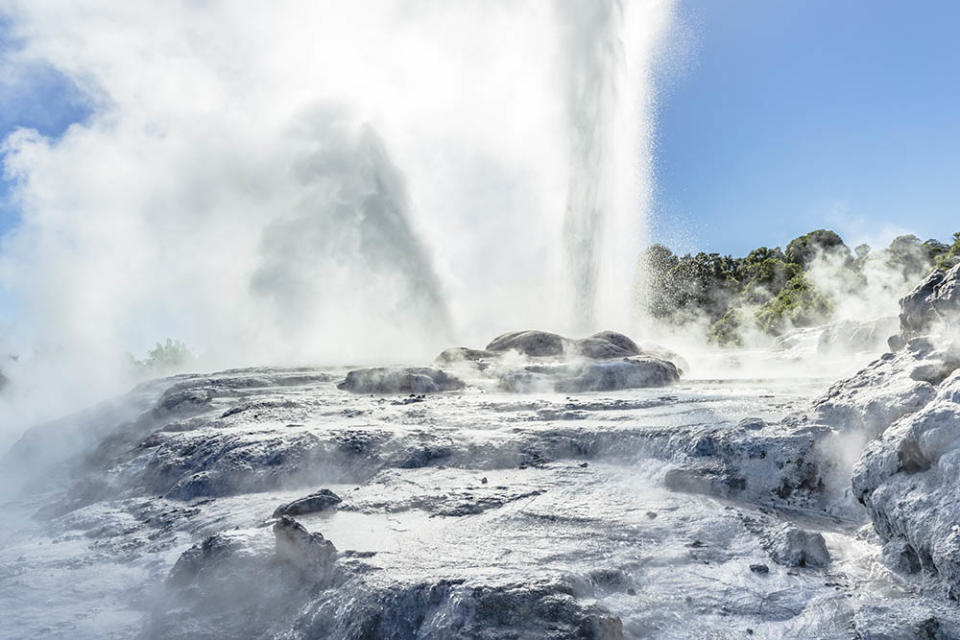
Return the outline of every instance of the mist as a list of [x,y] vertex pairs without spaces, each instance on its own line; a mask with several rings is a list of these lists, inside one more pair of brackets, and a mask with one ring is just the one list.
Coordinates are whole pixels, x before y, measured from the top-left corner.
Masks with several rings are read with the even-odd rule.
[[[243,6],[222,2],[160,4],[13,2],[4,11],[16,46],[4,52],[4,66],[54,69],[78,87],[92,112],[57,139],[20,129],[3,141],[4,169],[21,219],[0,244],[0,283],[16,304],[15,322],[3,331],[1,349],[19,359],[3,369],[12,382],[0,409],[7,433],[129,387],[126,362],[168,336],[184,341],[197,354],[196,369],[271,363],[345,363],[425,360],[449,344],[484,342],[497,333],[524,325],[563,331],[626,325],[649,197],[654,58],[673,8],[668,1],[598,2],[596,20],[585,20],[580,3],[383,1],[358,4],[327,2]],[[584,241],[589,248],[583,265],[571,257]],[[571,229],[580,215],[598,224]]]

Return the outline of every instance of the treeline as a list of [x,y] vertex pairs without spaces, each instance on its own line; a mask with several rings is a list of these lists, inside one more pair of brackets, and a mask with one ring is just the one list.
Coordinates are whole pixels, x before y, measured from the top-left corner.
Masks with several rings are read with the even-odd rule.
[[[851,250],[836,232],[820,229],[794,239],[784,249],[761,247],[740,258],[713,253],[678,256],[665,246],[656,244],[648,248],[645,256],[650,274],[649,312],[657,319],[675,325],[706,321],[708,339],[723,346],[741,346],[745,332],[753,329],[774,337],[791,328],[810,326],[830,320],[839,296],[856,295],[867,285],[867,273],[874,274],[879,270],[901,276],[900,281],[916,281],[934,268],[947,268],[960,261],[960,232],[954,234],[952,245],[933,240],[922,241],[914,235],[899,236],[886,248],[875,252],[865,243]],[[820,285],[825,270],[829,275],[829,287]]]

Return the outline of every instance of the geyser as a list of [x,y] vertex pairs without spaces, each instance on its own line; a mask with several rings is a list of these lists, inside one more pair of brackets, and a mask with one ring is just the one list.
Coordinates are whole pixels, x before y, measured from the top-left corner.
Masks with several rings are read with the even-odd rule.
[[58,414],[130,384],[121,374],[126,352],[142,353],[167,336],[183,340],[202,356],[201,368],[269,362],[384,362],[427,358],[451,343],[471,344],[519,326],[576,334],[607,327],[629,331],[631,292],[649,192],[651,70],[655,45],[671,14],[670,0],[440,3],[406,0],[356,3],[284,1],[270,5],[81,2],[55,8],[42,3],[11,2],[3,9],[15,47],[3,51],[4,63],[56,69],[90,98],[91,115],[56,139],[21,130],[4,140],[4,165],[22,215],[0,249],[1,285],[18,301],[16,326],[4,335],[3,351],[25,356],[7,372],[12,389],[45,389],[38,397],[63,397],[65,406],[34,402],[40,411],[1,412],[17,425]]
[[650,117],[651,87],[649,69],[656,35],[663,26],[663,15],[658,15],[656,5],[607,0],[592,2],[561,0],[558,5],[564,30],[566,71],[566,103],[570,140],[570,171],[564,222],[564,250],[571,291],[572,329],[582,332],[598,329],[600,324],[631,328],[635,321],[638,256],[645,240],[647,208],[650,196]]

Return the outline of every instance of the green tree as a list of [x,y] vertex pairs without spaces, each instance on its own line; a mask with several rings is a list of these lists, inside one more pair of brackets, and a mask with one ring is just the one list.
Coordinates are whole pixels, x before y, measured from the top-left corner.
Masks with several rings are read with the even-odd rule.
[[184,342],[166,337],[165,342],[157,342],[154,347],[142,361],[130,356],[133,365],[143,373],[150,375],[162,375],[181,371],[193,361],[195,357]]

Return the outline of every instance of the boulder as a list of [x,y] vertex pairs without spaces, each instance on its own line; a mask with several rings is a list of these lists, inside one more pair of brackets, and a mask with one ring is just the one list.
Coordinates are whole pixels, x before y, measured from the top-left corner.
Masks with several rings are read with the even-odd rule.
[[609,391],[625,389],[666,386],[679,380],[679,373],[674,363],[647,356],[635,356],[621,359],[590,363],[585,366],[574,376],[558,381],[555,388],[558,392],[571,393],[589,391]]
[[469,359],[488,357],[491,352],[495,354],[513,350],[529,357],[543,357],[578,356],[591,359],[612,359],[640,355],[642,351],[633,340],[623,334],[608,330],[602,331],[582,339],[571,339],[549,332],[528,330],[507,333],[497,337],[483,350],[475,350],[463,348],[445,351],[440,357],[458,357],[462,355]]
[[664,484],[669,490],[803,509],[821,507],[825,482],[820,468],[819,446],[834,432],[827,426],[790,423],[769,425],[757,418],[743,419],[738,425],[693,429],[685,433],[677,432],[670,437],[664,452],[683,466],[671,469],[664,475]]
[[368,368],[350,371],[343,382],[337,385],[338,389],[365,394],[420,394],[462,389],[465,385],[461,380],[439,369],[427,368]]
[[773,534],[769,549],[772,559],[779,564],[792,567],[826,567],[830,561],[830,556],[823,537],[820,533],[806,531],[791,525],[784,525]]
[[486,346],[486,351],[502,352],[513,350],[530,357],[564,356],[567,340],[558,334],[533,330],[526,330],[507,333],[497,337]]
[[652,344],[648,343],[643,345],[640,349],[641,354],[657,358],[671,362],[676,366],[680,376],[691,369],[686,359],[675,352],[671,350],[656,344]]
[[294,516],[314,513],[326,510],[333,507],[342,502],[341,498],[331,491],[327,489],[322,489],[314,493],[286,504],[279,506],[273,513],[272,517],[277,518],[284,516]]
[[282,516],[273,526],[275,541],[276,557],[280,562],[299,569],[302,573],[315,575],[329,573],[333,568],[337,555],[337,548],[319,532],[309,532],[305,527],[289,516]]
[[852,462],[843,467],[850,470],[853,497],[866,508],[880,541],[884,544],[883,559],[892,568],[909,573],[924,572],[939,579],[951,598],[960,600],[960,535],[955,524],[960,518],[960,394],[960,347],[943,328],[945,322],[955,322],[960,304],[960,269],[933,272],[901,301],[901,333],[892,340],[900,350],[886,354],[849,378],[837,383],[813,405],[815,419],[838,430],[862,448]]
[[955,320],[960,313],[960,263],[947,271],[934,270],[906,296],[900,300],[900,336],[892,341],[896,346],[900,346],[912,337],[929,331],[938,324]]
[[668,470],[664,477],[664,485],[671,491],[706,495],[727,498],[734,497],[746,488],[746,479],[738,475],[735,470],[726,469],[721,466],[704,466],[682,467]]
[[180,556],[154,600],[151,615],[140,637],[160,640],[212,640],[216,638],[242,638],[279,637],[296,621],[300,611],[320,594],[347,579],[339,564],[336,548],[319,533],[311,533],[294,520],[284,515],[273,527],[273,545],[264,529],[238,530],[217,533],[187,550]]
[[447,364],[461,362],[477,362],[501,356],[503,352],[478,349],[474,349],[466,347],[456,347],[447,349],[442,352],[436,357],[435,361],[440,364]]
[[950,350],[939,349],[927,338],[915,338],[910,341],[902,351],[885,354],[854,375],[836,383],[822,396],[812,404],[814,420],[844,431],[856,431],[868,438],[876,437],[899,418],[917,411],[928,403],[936,393],[935,384],[944,378],[956,359]]
[[611,391],[624,389],[665,386],[679,380],[679,373],[675,365],[667,361],[645,356],[635,356],[618,360],[591,361],[587,362],[526,367],[520,370],[509,372],[501,376],[499,383],[501,389],[513,392],[546,392],[575,393],[593,391]]
[[912,572],[923,570],[940,578],[951,598],[960,600],[960,536],[956,524],[960,518],[960,387],[960,370],[939,385],[935,397],[921,409],[896,421],[877,439],[869,443],[858,459],[852,474],[853,495],[867,508],[877,533],[884,544],[884,557],[893,567]]
[[575,341],[574,353],[585,357],[595,359],[604,359],[621,358],[640,355],[641,351],[634,341],[622,334],[607,330],[595,334],[583,339]]

